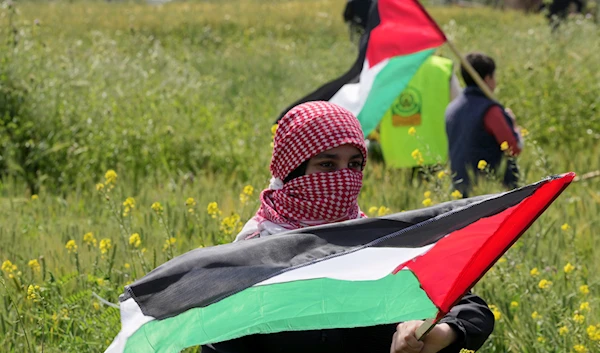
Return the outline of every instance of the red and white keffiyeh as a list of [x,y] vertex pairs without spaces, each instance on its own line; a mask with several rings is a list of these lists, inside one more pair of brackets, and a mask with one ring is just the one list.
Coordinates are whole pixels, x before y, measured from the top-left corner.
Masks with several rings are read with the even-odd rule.
[[268,224],[280,231],[359,218],[364,216],[358,207],[357,198],[362,186],[362,172],[346,168],[333,172],[315,173],[298,177],[284,184],[283,180],[304,162],[317,155],[330,149],[349,144],[359,149],[363,156],[363,168],[366,162],[367,153],[362,130],[359,122],[354,115],[345,109],[329,102],[318,101],[301,104],[293,108],[280,120],[274,140],[274,146],[270,169],[273,177],[270,186],[261,193],[261,205],[256,215],[242,232],[247,234],[251,227],[261,232],[265,230],[264,224]]

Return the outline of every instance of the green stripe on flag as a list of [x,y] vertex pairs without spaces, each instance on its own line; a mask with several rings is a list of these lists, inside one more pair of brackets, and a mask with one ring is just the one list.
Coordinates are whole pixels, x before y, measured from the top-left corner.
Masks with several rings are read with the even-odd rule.
[[404,90],[412,78],[426,59],[434,53],[435,48],[408,55],[391,58],[377,75],[374,80],[365,103],[357,117],[361,124],[365,137],[367,136],[376,128],[380,121],[396,99]]
[[258,333],[367,326],[436,317],[438,311],[422,289],[417,279],[411,271],[403,270],[394,275],[389,275],[376,281],[348,281],[323,278],[252,287],[204,308],[194,308],[172,318],[152,321],[144,325],[127,340],[125,353],[139,353],[158,352],[163,353],[178,352],[184,348],[209,343],[224,341],[251,334]]

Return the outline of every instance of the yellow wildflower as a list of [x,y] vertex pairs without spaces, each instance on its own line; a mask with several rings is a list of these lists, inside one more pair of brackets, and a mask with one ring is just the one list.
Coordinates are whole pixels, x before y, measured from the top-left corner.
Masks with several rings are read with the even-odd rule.
[[242,192],[239,196],[240,203],[243,205],[245,205],[249,200],[249,199],[248,195],[247,195],[243,193]]
[[163,246],[163,251],[165,251],[169,249],[171,247],[176,243],[177,239],[173,237],[168,238],[170,239],[165,240],[165,242]]
[[525,136],[529,135],[529,131],[527,129],[523,128],[521,128],[521,136],[523,137],[527,137]]
[[584,353],[588,352],[587,348],[583,345],[580,344],[576,345],[573,348],[576,353]]
[[96,186],[96,190],[99,191],[103,190],[104,188],[104,184],[102,183],[97,183]]
[[489,308],[492,312],[494,316],[495,320],[499,320],[501,317],[502,316],[501,313],[497,307],[498,306],[493,305],[489,305]]
[[440,171],[439,173],[438,171],[437,177],[438,179],[442,179],[446,176],[446,172],[444,171]]
[[573,271],[575,268],[572,264],[568,263],[564,266],[564,269],[563,267],[565,273],[567,274]]
[[570,227],[568,223],[563,223],[565,224],[561,225],[561,230],[566,231],[570,229]]
[[590,336],[590,339],[594,336],[597,331],[597,327],[594,325],[590,325],[586,328],[586,332],[588,336],[589,338]]
[[581,285],[579,288],[580,293],[584,294],[585,295],[589,294],[589,289],[588,285]]
[[501,257],[498,261],[498,263],[503,263],[507,262],[507,261],[505,257]]
[[534,267],[534,268],[530,270],[530,275],[533,277],[535,277],[539,275],[539,271],[537,267]]
[[254,192],[254,188],[250,185],[246,185],[243,190],[243,193],[249,196],[252,196]]
[[151,209],[157,213],[157,214],[161,214],[163,211],[164,210],[162,205],[158,202],[154,202],[151,206]]
[[83,237],[83,241],[88,245],[94,246],[94,248],[97,244],[97,241],[92,232],[87,232],[89,233],[85,233]]
[[590,340],[595,341],[600,341],[600,325],[594,326],[595,325],[591,325],[587,327],[586,332]]
[[143,254],[148,250],[145,248],[143,248],[139,251]]
[[127,197],[125,201],[124,200],[123,205],[125,208],[127,210],[135,208],[135,199],[132,197]]
[[579,310],[582,311],[589,311],[590,309],[590,307],[589,302],[582,302],[580,305]]
[[544,337],[540,336],[537,337],[537,342],[541,343],[545,343],[546,341],[546,339]]
[[569,330],[567,326],[563,326],[558,329],[558,332],[561,337],[562,336],[567,335],[565,334],[569,333]]
[[98,278],[97,277],[96,282],[99,286],[103,286],[105,282],[106,281],[102,278]]
[[113,169],[109,170],[105,173],[105,184],[112,184],[116,183],[117,178],[117,174]]
[[486,161],[485,160],[481,160],[479,161],[477,166],[479,170],[484,170],[487,166],[488,165]]
[[[272,141],[274,141],[275,136],[278,128],[278,124],[273,124],[271,128],[271,137]],[[272,142],[271,141],[270,145],[273,149],[274,145],[274,142]]]
[[424,191],[424,198],[429,198],[431,197],[431,193],[430,191],[426,191],[425,193]]
[[193,197],[192,199],[191,197],[187,199],[186,198],[185,205],[188,207],[192,207],[196,206],[196,202]]
[[137,233],[133,233],[129,238],[129,244],[134,247],[137,248],[141,245],[141,238],[139,234]]
[[33,272],[40,272],[40,265],[37,259],[33,259],[28,262],[28,266],[32,269]]
[[246,185],[243,189],[242,193],[240,195],[240,201],[242,204],[246,204],[251,196],[252,196],[254,192],[254,188],[250,185]]
[[426,207],[430,206],[430,204],[431,206],[433,202],[432,201],[430,198],[426,198],[426,199],[422,201],[422,204]]
[[416,131],[415,127],[410,127],[408,131],[408,134],[412,136],[415,136],[416,135]]
[[18,269],[16,265],[15,265],[9,260],[5,260],[2,264],[1,268],[5,273],[9,275],[10,278],[12,278],[12,273],[17,272]]
[[547,279],[543,279],[539,281],[538,287],[541,289],[545,289],[549,288],[552,284],[552,281],[546,280]]
[[518,307],[519,305],[520,304],[516,301],[512,301],[510,304],[510,307],[514,309]]
[[34,201],[39,199],[39,196],[37,194],[33,194],[31,197],[31,200]]
[[381,217],[386,215],[390,213],[390,209],[384,206],[382,206],[377,210],[378,217]]
[[460,191],[456,190],[455,191],[451,193],[451,196],[455,199],[459,199],[463,197],[463,195]]
[[76,253],[77,251],[78,246],[76,244],[74,240],[70,240],[66,243],[65,247],[68,251],[70,253]]
[[221,211],[218,207],[218,205],[216,202],[212,202],[208,204],[207,208],[207,212],[213,219],[216,218],[221,215]]
[[240,221],[240,216],[234,213],[230,216],[223,219],[221,223],[220,229],[224,234],[229,235],[233,233],[236,229]]
[[542,316],[536,311],[534,311],[531,315],[532,319],[537,320],[542,318]]
[[32,301],[35,302],[39,302],[41,298],[39,293],[40,289],[40,286],[38,285],[29,285],[27,289],[27,299]]
[[501,143],[500,147],[501,151],[505,151],[508,150],[509,146],[507,141],[505,141]]
[[68,320],[69,318],[69,313],[68,309],[64,308],[62,309],[61,310],[61,314],[62,312],[63,319]]
[[580,324],[584,322],[585,320],[585,316],[581,314],[577,313],[573,316],[573,319],[576,323]]
[[100,306],[99,302],[95,301],[92,304],[92,305],[95,311],[96,309],[96,311],[100,310]]
[[105,238],[100,241],[99,248],[102,255],[107,254],[110,249],[112,248],[112,244],[111,239]]
[[422,155],[420,151],[418,150],[420,149],[415,149],[411,154],[412,158],[416,160],[422,160]]
[[369,208],[368,213],[372,215],[374,215],[376,212],[377,214],[378,208],[379,207],[373,206]]
[[124,266],[125,269],[129,269],[131,267],[129,263],[125,263]]

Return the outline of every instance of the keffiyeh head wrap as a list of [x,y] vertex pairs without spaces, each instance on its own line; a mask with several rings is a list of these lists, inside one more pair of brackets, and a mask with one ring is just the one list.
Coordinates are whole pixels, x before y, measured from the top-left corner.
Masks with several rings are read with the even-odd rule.
[[285,229],[291,229],[352,219],[363,216],[358,207],[357,198],[362,186],[362,172],[346,168],[333,172],[323,172],[300,176],[284,183],[285,178],[303,163],[313,157],[325,151],[344,145],[354,145],[363,156],[363,168],[366,162],[367,153],[362,130],[358,121],[349,111],[334,104],[326,102],[310,102],[296,106],[281,119],[274,140],[274,148],[270,167],[272,178],[269,188],[261,192],[261,205],[254,219],[258,224],[259,231],[261,223],[269,222]]
[[332,103],[321,101],[304,103],[293,108],[280,120],[274,139],[273,153],[270,168],[273,178],[283,180],[294,170],[307,160],[327,150],[347,144],[355,146],[364,155],[363,168],[366,162],[367,153],[362,130],[359,122],[353,114],[347,110]]

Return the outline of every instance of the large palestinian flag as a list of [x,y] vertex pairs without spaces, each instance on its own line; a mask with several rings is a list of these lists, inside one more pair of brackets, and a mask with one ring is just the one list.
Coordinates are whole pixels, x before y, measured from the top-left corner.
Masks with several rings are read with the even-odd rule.
[[126,288],[121,300],[122,330],[106,352],[178,352],[186,347],[222,341],[256,333],[368,326],[444,316],[553,201],[575,177],[571,174],[553,177],[511,192],[454,201],[427,208],[371,219],[363,219],[303,229],[270,237],[249,240],[191,251],[162,265]]
[[417,0],[380,0],[375,2],[370,11],[366,31],[361,40],[358,58],[348,72],[299,100],[283,111],[277,121],[292,107],[308,101],[325,100],[339,105],[349,110],[358,117],[366,137],[375,128],[425,60],[434,53],[435,49],[445,43],[446,36]]

